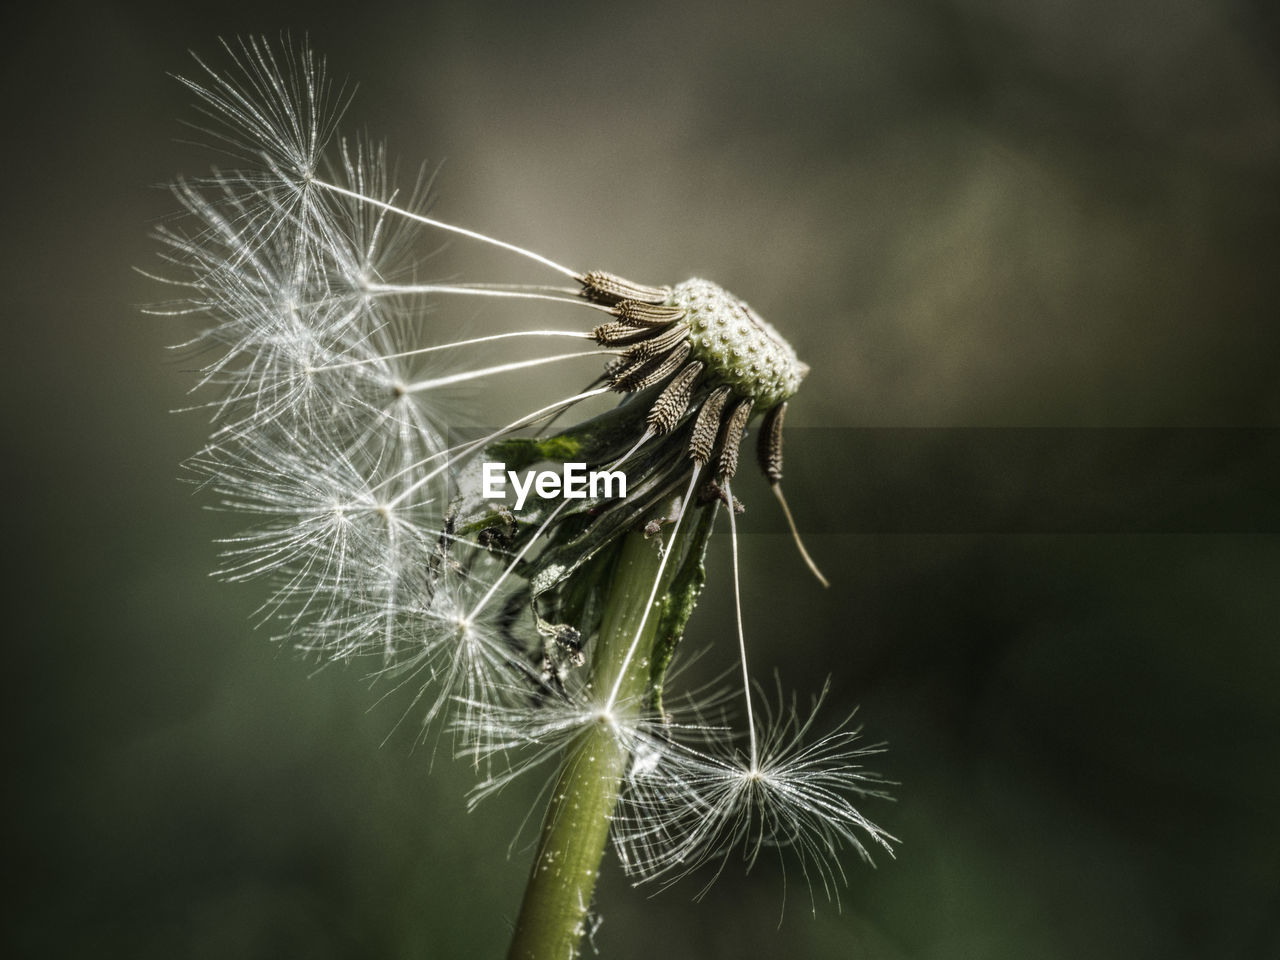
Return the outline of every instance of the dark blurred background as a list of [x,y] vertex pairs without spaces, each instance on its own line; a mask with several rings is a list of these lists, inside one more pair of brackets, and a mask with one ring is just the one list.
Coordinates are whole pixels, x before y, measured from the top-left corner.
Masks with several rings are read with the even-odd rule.
[[[520,784],[468,815],[469,770],[394,728],[400,712],[355,671],[313,669],[251,628],[261,590],[212,582],[216,537],[236,528],[176,479],[206,430],[200,416],[174,414],[192,380],[166,350],[183,332],[137,308],[165,294],[132,269],[156,264],[148,230],[175,205],[158,185],[209,160],[180,141],[192,98],[165,74],[190,70],[187,49],[214,52],[218,35],[306,33],[337,75],[360,83],[346,126],[387,136],[400,158],[441,163],[437,214],[573,263],[660,283],[705,274],[741,295],[782,330],[814,369],[789,414],[788,494],[834,587],[817,589],[781,536],[763,483],[743,480],[747,628],[757,674],[806,692],[831,675],[830,720],[856,706],[898,800],[867,807],[903,843],[873,871],[849,857],[841,910],[820,900],[813,917],[802,877],[765,861],[747,878],[733,862],[701,903],[696,881],[659,893],[629,888],[611,857],[598,896],[604,957],[1139,958],[1280,957],[1280,671],[1276,461],[1280,190],[1280,74],[1274,5],[1223,0],[936,0],[833,3],[279,4],[227,0],[212,6],[38,3],[6,16],[5,452],[9,585],[5,940],[28,957],[393,958],[502,956],[530,855],[514,838],[540,784]],[[691,640],[714,670],[731,664],[728,560],[721,544]]]

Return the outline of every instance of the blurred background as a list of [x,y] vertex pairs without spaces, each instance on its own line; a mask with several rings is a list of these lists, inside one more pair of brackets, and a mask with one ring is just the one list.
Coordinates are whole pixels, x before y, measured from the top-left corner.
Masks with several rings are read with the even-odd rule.
[[[755,672],[806,694],[831,676],[830,722],[856,706],[897,800],[865,809],[903,842],[873,870],[848,857],[840,907],[809,898],[802,876],[766,860],[745,878],[735,861],[700,903],[697,880],[660,892],[630,888],[608,854],[596,944],[604,957],[1137,958],[1280,957],[1280,713],[1277,317],[1280,241],[1280,62],[1274,5],[1224,0],[872,0],[843,3],[414,3],[323,6],[223,0],[215,5],[46,3],[5,15],[7,377],[3,378],[9,584],[5,937],[12,957],[399,958],[503,956],[531,853],[516,837],[540,784],[520,784],[468,815],[469,770],[394,728],[401,712],[355,670],[315,670],[251,626],[261,589],[212,582],[216,537],[237,529],[177,478],[207,432],[200,415],[176,415],[192,378],[166,349],[186,332],[138,310],[165,293],[133,269],[157,264],[148,231],[176,205],[157,184],[207,168],[209,156],[181,143],[191,98],[167,73],[191,71],[188,49],[215,55],[218,35],[306,33],[337,76],[359,84],[344,127],[386,137],[406,166],[439,165],[436,214],[572,263],[657,283],[707,275],[742,296],[783,331],[814,370],[789,412],[788,495],[834,587],[820,591],[783,539],[763,482],[743,480],[745,609]],[[720,544],[690,641],[713,671],[732,663],[727,555]]]

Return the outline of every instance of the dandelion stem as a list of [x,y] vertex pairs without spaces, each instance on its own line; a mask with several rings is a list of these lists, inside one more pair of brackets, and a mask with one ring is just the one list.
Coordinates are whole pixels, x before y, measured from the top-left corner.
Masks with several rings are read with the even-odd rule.
[[676,545],[681,523],[690,504],[694,489],[701,467],[695,465],[685,497],[682,501],[671,536],[654,573],[649,597],[636,627],[634,636],[623,658],[621,667],[617,672],[608,702],[608,708],[613,708],[622,694],[623,679],[627,667],[643,644],[643,638],[662,579],[667,563]]
[[577,957],[622,781],[630,758],[625,731],[637,721],[650,683],[650,653],[658,628],[659,617],[648,615],[654,601],[653,583],[661,579],[665,561],[639,531],[626,536],[609,590],[609,600],[594,655],[592,686],[598,690],[613,688],[617,694],[571,746],[552,794],[509,954],[510,960]]

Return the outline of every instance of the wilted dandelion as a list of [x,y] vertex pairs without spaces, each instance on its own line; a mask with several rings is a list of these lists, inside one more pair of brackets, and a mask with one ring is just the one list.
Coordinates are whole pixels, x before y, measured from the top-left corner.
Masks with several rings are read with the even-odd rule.
[[[512,955],[575,954],[611,823],[622,865],[638,879],[673,879],[739,849],[750,866],[764,849],[793,849],[806,875],[834,897],[843,847],[868,858],[868,842],[888,850],[890,838],[852,805],[880,784],[856,762],[865,752],[848,726],[810,741],[813,718],[783,699],[760,715],[754,705],[739,601],[737,631],[745,722],[741,737],[695,703],[689,723],[667,715],[668,670],[705,579],[703,557],[720,505],[728,505],[737,597],[737,540],[731,484],[749,425],[760,416],[758,459],[790,523],[782,488],[782,416],[808,370],[781,336],[745,303],[706,279],[649,287],[600,270],[585,271],[429,216],[424,178],[399,191],[379,145],[339,139],[335,127],[346,101],[308,48],[251,40],[225,45],[231,67],[182,81],[196,94],[204,137],[230,157],[230,166],[173,188],[187,217],[159,231],[177,298],[157,311],[198,318],[203,328],[185,347],[199,358],[197,404],[211,414],[212,438],[188,465],[226,508],[250,516],[255,525],[227,541],[221,573],[229,579],[268,578],[273,589],[262,613],[282,639],[322,659],[363,662],[393,690],[405,689],[423,728],[447,714],[456,746],[482,770],[477,798],[551,762],[559,768]],[[491,430],[464,434],[443,395],[462,382],[504,383],[525,369],[559,365],[584,384]],[[532,261],[557,279],[548,285],[422,281],[430,234],[463,238]],[[452,339],[445,304],[462,299],[559,304],[566,318],[562,329],[530,329]],[[568,426],[553,425],[584,401],[608,395],[620,401],[609,411]],[[522,359],[503,361],[489,353],[502,340],[528,345]],[[537,465],[560,465],[560,477],[525,475]]]

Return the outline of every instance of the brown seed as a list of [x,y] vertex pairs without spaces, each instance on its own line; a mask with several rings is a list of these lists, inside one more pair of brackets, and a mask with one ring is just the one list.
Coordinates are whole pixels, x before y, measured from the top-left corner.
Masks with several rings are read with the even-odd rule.
[[692,459],[699,464],[705,464],[710,461],[719,430],[721,413],[731,393],[731,388],[727,386],[719,386],[709,395],[699,410],[690,439],[689,451]]
[[779,483],[783,475],[783,422],[787,405],[785,401],[767,411],[761,425],[757,445],[758,462],[762,471],[771,484]]
[[676,346],[687,334],[687,329],[684,324],[676,324],[671,329],[658,333],[650,333],[649,337],[637,343],[625,352],[627,357],[637,359],[648,359],[665,353]]
[[583,287],[583,296],[594,302],[610,304],[625,300],[634,300],[652,304],[659,304],[668,299],[671,293],[671,287],[652,287],[636,283],[604,271],[591,271],[578,278]]
[[683,319],[685,315],[684,309],[678,306],[643,302],[638,300],[624,300],[615,305],[615,310],[621,321],[632,326],[662,326],[668,323]]
[[596,327],[592,332],[592,336],[600,346],[617,346],[633,344],[653,336],[653,329],[633,326],[619,321],[612,321]]
[[646,423],[658,435],[666,434],[671,430],[687,410],[693,387],[704,366],[700,361],[694,361],[686,366],[667,386],[654,404],[646,418]]
[[688,342],[682,342],[664,357],[649,358],[625,359],[623,364],[617,371],[610,374],[611,387],[623,392],[632,392],[646,388],[667,378],[678,369],[688,356],[692,348]]
[[727,482],[736,474],[741,440],[755,401],[750,398],[745,398],[737,403],[724,423],[721,446],[717,463],[716,477]]

